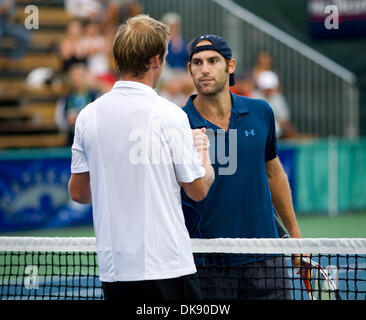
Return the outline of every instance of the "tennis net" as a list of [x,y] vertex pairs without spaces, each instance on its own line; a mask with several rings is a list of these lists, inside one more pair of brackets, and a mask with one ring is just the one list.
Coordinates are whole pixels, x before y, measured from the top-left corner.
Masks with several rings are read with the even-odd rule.
[[[191,239],[201,287],[205,298],[210,299],[258,299],[333,300],[366,300],[366,239]],[[99,281],[95,238],[52,238],[30,237],[0,237],[0,299],[27,299],[96,300],[103,299],[103,292]],[[296,265],[292,264],[295,258],[302,263]]]

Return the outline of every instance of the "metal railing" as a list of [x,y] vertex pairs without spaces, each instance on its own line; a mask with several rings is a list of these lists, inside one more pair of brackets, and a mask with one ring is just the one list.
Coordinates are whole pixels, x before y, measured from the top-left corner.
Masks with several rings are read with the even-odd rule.
[[176,12],[182,17],[183,25],[183,34],[189,40],[198,35],[206,33],[217,34],[227,39],[233,50],[233,54],[237,61],[237,71],[243,71],[252,68],[257,55],[262,49],[270,52],[275,62],[276,70],[279,70],[282,91],[289,105],[292,120],[299,133],[323,137],[335,136],[340,137],[357,137],[359,133],[358,106],[358,92],[355,75],[341,66],[274,26],[243,8],[230,0],[138,0],[143,4],[145,13],[159,20],[167,12]]

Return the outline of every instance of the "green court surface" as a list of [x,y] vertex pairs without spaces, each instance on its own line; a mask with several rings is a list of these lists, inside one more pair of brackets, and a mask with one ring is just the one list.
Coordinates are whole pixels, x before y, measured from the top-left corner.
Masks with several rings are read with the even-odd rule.
[[335,217],[329,217],[326,215],[310,215],[308,216],[304,215],[298,217],[298,221],[303,237],[308,238],[366,238],[366,212],[361,213],[356,213],[340,214]]
[[74,227],[57,228],[51,229],[30,230],[22,231],[14,231],[6,233],[0,233],[0,236],[10,236],[41,237],[94,237],[94,231],[92,226],[76,226]]
[[[303,238],[366,238],[366,212],[361,213],[356,213],[340,214],[335,217],[329,217],[326,215],[298,215],[298,221],[302,234]],[[58,229],[52,229],[34,230],[0,233],[0,236],[26,236],[49,237],[57,236],[60,237],[89,237],[94,236],[94,232],[92,226],[77,226]]]

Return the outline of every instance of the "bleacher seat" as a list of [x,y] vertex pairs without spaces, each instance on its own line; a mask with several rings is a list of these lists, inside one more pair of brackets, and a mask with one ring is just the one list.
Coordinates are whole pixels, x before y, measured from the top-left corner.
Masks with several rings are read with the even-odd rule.
[[[32,2],[17,0],[16,21],[22,24],[27,16],[24,9],[28,4],[36,4],[39,10],[39,29],[32,30],[32,44],[16,70],[8,69],[0,69],[0,148],[39,147],[61,146],[66,144],[67,138],[65,134],[59,131],[54,121],[54,116],[57,100],[63,92],[49,85],[36,89],[27,87],[26,76],[30,71],[40,67],[50,67],[56,72],[60,71],[61,64],[58,53],[59,44],[63,37],[67,23],[72,17],[65,11],[63,0],[38,0]],[[0,52],[0,58],[10,48],[14,45],[13,40],[4,38],[2,42],[5,51]]]

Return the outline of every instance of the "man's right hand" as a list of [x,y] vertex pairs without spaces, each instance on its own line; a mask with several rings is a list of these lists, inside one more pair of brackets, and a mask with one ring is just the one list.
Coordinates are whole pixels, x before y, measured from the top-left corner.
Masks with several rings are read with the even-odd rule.
[[194,143],[194,145],[201,158],[203,166],[204,165],[209,164],[211,163],[209,155],[209,151],[210,143],[208,138],[206,134],[205,135],[206,129],[207,128],[202,128],[198,129],[193,129],[192,132]]
[[205,176],[197,179],[190,183],[183,183],[182,185],[187,195],[193,200],[198,202],[203,200],[206,196],[215,178],[215,173],[210,161],[209,152],[209,147],[210,145],[208,137],[205,133],[206,129],[204,128],[192,130],[194,145],[199,154],[201,158],[203,168],[206,170]]

